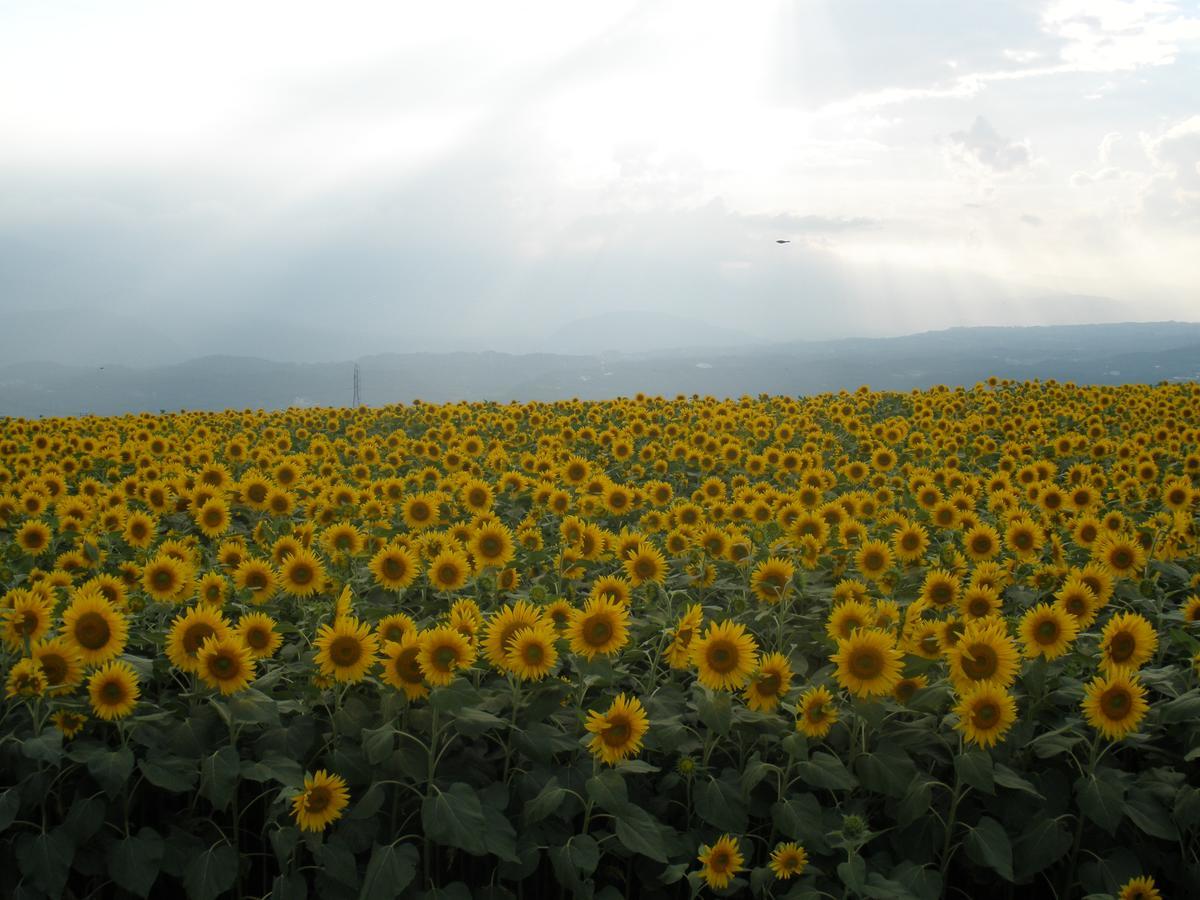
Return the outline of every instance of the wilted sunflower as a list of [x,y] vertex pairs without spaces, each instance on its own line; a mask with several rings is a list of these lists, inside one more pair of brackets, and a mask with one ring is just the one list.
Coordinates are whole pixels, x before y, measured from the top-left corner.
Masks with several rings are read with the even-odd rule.
[[415,630],[405,635],[400,641],[390,641],[384,646],[383,679],[394,688],[403,692],[410,701],[420,699],[429,694],[429,689],[424,680],[424,675],[418,660],[421,648],[421,634]]
[[1021,618],[1019,630],[1024,646],[1024,655],[1030,658],[1041,655],[1048,660],[1055,659],[1067,652],[1078,631],[1078,624],[1076,619],[1059,606],[1043,603],[1029,609]]
[[114,608],[97,590],[78,591],[63,615],[62,635],[77,647],[84,664],[90,666],[99,665],[121,654],[124,650],[128,635],[128,625],[124,616]]
[[360,682],[375,663],[379,648],[378,639],[367,624],[361,623],[355,617],[337,617],[332,627],[327,624],[320,627],[314,646],[318,650],[315,660],[323,674],[342,682]]
[[121,660],[112,660],[92,674],[88,682],[88,688],[90,703],[95,714],[106,721],[110,721],[128,716],[135,708],[140,692],[137,674],[129,664]]
[[807,865],[808,858],[805,849],[799,844],[792,842],[778,844],[772,852],[770,859],[770,868],[777,879],[784,880],[802,874]]
[[1125,670],[1116,670],[1105,676],[1097,676],[1086,688],[1081,708],[1088,722],[1110,740],[1118,741],[1137,729],[1149,707],[1145,699],[1146,690],[1137,679]]
[[311,596],[318,590],[325,577],[324,565],[310,550],[300,549],[285,556],[280,568],[280,583],[283,590],[292,596],[303,597]]
[[757,644],[742,624],[727,620],[721,623],[711,623],[701,637],[693,639],[691,646],[691,663],[698,668],[698,679],[703,686],[713,690],[735,690],[743,687],[758,664]]
[[996,619],[983,619],[968,622],[957,640],[946,651],[949,667],[949,675],[957,690],[963,692],[974,683],[989,681],[1006,688],[1013,683],[1018,667],[1018,656],[1015,643],[1007,632],[1003,622]]
[[254,664],[251,652],[238,636],[230,635],[225,637],[213,636],[206,639],[198,655],[196,672],[206,684],[217,689],[225,696],[247,688],[254,675]]
[[701,874],[709,887],[719,889],[727,887],[736,873],[743,870],[744,858],[740,850],[738,839],[725,833],[712,846],[702,845],[698,858],[702,866]]
[[420,573],[419,563],[415,554],[407,548],[396,544],[387,544],[375,553],[370,562],[368,567],[378,585],[386,590],[399,591],[409,587]]
[[282,638],[275,629],[276,623],[270,616],[260,613],[249,613],[242,616],[237,623],[235,632],[248,649],[252,657],[258,659],[272,657],[282,642]]
[[589,711],[585,728],[594,735],[589,744],[589,749],[595,757],[610,765],[637,754],[641,748],[643,738],[649,727],[649,720],[639,699],[635,697],[630,698],[620,692],[606,712]]
[[582,609],[573,610],[566,634],[572,651],[590,660],[597,655],[610,655],[619,651],[627,643],[629,615],[627,607],[605,595],[587,601]]
[[1016,719],[1016,707],[1014,698],[1003,688],[992,682],[981,682],[968,687],[960,697],[954,711],[959,720],[956,726],[963,733],[966,740],[987,749],[1001,740]]
[[212,637],[223,639],[230,635],[229,622],[218,612],[203,605],[191,609],[174,620],[167,634],[166,653],[172,664],[184,672],[199,672],[199,653],[206,640]]
[[881,696],[890,693],[901,677],[903,653],[898,649],[893,634],[877,629],[860,629],[845,639],[837,639],[838,650],[829,658],[838,665],[834,675],[840,685],[860,697]]
[[756,566],[750,578],[751,589],[760,600],[770,603],[777,603],[789,594],[796,567],[792,563],[779,557],[768,557]]
[[324,770],[318,770],[313,776],[305,775],[303,791],[292,798],[293,814],[301,830],[319,832],[341,817],[343,809],[349,804],[349,793],[345,780],[337,775],[330,775]]
[[470,667],[475,658],[475,648],[455,629],[447,625],[422,632],[418,662],[426,680],[432,685],[448,685],[453,681],[458,670]]
[[557,636],[552,626],[547,623],[534,627],[521,629],[515,633],[507,653],[508,669],[522,680],[539,681],[553,670],[559,658],[555,644]]
[[679,620],[674,630],[671,644],[667,651],[668,664],[673,668],[680,669],[686,668],[690,665],[691,653],[691,644],[697,632],[701,629],[703,621],[703,612],[700,604],[691,604]]
[[1102,672],[1109,673],[1116,669],[1137,670],[1152,657],[1158,646],[1158,636],[1150,622],[1139,614],[1126,612],[1115,615],[1107,622],[1102,632],[1099,648],[1100,656],[1099,666]]
[[790,688],[793,675],[788,659],[781,653],[771,653],[761,657],[757,671],[753,673],[745,689],[745,696],[747,704],[751,710],[770,712],[775,710]]

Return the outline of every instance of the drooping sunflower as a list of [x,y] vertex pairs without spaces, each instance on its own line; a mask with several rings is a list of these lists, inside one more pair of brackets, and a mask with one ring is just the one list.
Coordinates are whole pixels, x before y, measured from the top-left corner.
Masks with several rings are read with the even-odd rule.
[[897,648],[894,635],[878,629],[860,629],[845,639],[837,639],[838,650],[829,658],[838,665],[834,675],[840,685],[860,697],[881,696],[890,693],[901,677],[903,653]]
[[237,635],[232,634],[224,637],[212,636],[204,641],[197,658],[197,673],[206,684],[217,689],[224,695],[232,694],[247,688],[255,673],[252,652]]
[[39,641],[31,645],[31,656],[41,667],[46,679],[48,693],[53,696],[70,692],[83,681],[83,661],[77,646],[60,636]]
[[234,631],[248,649],[253,659],[271,658],[282,643],[282,637],[275,629],[276,621],[264,613],[247,613],[239,619]]
[[594,735],[589,744],[589,749],[594,756],[610,766],[618,762],[640,752],[643,738],[649,727],[649,719],[639,699],[620,693],[605,712],[590,711],[585,728]]
[[946,649],[950,677],[960,694],[975,683],[991,681],[1004,688],[1012,684],[1018,668],[1018,656],[1017,649],[1003,622],[994,618],[968,621],[959,639]]
[[164,554],[160,554],[144,566],[142,574],[142,588],[153,599],[160,602],[170,602],[176,599],[183,587],[188,574],[187,566],[174,557]]
[[854,560],[859,572],[863,578],[872,581],[879,581],[891,567],[893,562],[891,549],[884,542],[876,540],[870,540],[862,543],[855,552]]
[[351,683],[361,681],[376,662],[379,648],[378,640],[368,625],[351,616],[337,617],[332,626],[325,624],[320,627],[314,645],[317,650],[315,660],[322,674],[332,677],[338,681]]
[[415,554],[407,548],[394,543],[385,545],[374,554],[368,567],[378,585],[386,590],[399,591],[409,587],[420,573],[419,563]]
[[573,610],[566,634],[572,651],[590,660],[597,655],[610,655],[619,651],[628,641],[629,613],[627,607],[607,596],[588,599],[582,609]]
[[1113,671],[1106,676],[1097,676],[1087,685],[1081,707],[1088,722],[1110,740],[1118,741],[1137,729],[1149,707],[1145,699],[1146,691],[1135,676],[1122,669]]
[[1042,603],[1029,609],[1021,618],[1019,630],[1024,646],[1024,655],[1029,658],[1041,656],[1048,660],[1052,660],[1066,653],[1078,632],[1078,624],[1076,619],[1059,606]]
[[22,651],[26,640],[33,642],[40,640],[50,630],[52,618],[52,604],[49,598],[22,589],[18,589],[6,595],[12,604],[10,608],[2,610],[4,617],[3,641],[13,651]]
[[691,653],[691,644],[697,632],[701,629],[703,622],[703,612],[700,604],[691,604],[679,620],[673,632],[671,644],[667,651],[668,664],[673,668],[680,669],[686,668],[690,665]]
[[410,701],[420,699],[428,695],[429,689],[418,661],[421,648],[421,633],[415,630],[405,635],[400,641],[387,642],[384,649],[383,678],[391,686],[403,692]]
[[230,635],[229,623],[220,612],[205,606],[198,606],[175,618],[167,634],[166,653],[172,664],[180,670],[190,672],[199,672],[199,653],[206,640],[213,637],[223,640]]
[[769,603],[778,603],[789,594],[796,567],[791,562],[779,557],[768,557],[756,566],[751,576],[750,581],[752,591],[761,601]]
[[448,592],[457,591],[465,585],[471,573],[470,564],[465,554],[460,551],[452,549],[446,549],[434,556],[430,563],[426,574],[432,587],[436,590]]
[[552,626],[547,623],[534,627],[521,629],[515,633],[507,654],[508,669],[520,679],[534,681],[541,680],[553,670],[559,660],[555,644],[557,636]]
[[1116,669],[1137,670],[1152,657],[1158,646],[1158,636],[1150,622],[1138,613],[1125,612],[1113,616],[1106,624],[1101,634],[1099,649],[1101,656],[1099,665],[1102,672],[1109,673]]
[[1016,701],[1007,690],[992,682],[979,682],[965,689],[953,711],[958,717],[957,728],[962,731],[966,740],[986,749],[1000,741],[1016,720]]
[[469,667],[475,661],[476,650],[455,628],[444,626],[422,632],[418,663],[427,681],[434,685],[447,685],[453,681],[457,671]]
[[849,638],[856,630],[873,627],[875,623],[874,607],[871,603],[851,599],[838,604],[831,610],[825,627],[827,635],[834,640]]
[[111,660],[92,674],[88,681],[89,700],[94,713],[100,718],[110,721],[128,716],[134,709],[140,694],[140,689],[137,674],[129,664],[121,660]]
[[786,880],[802,874],[807,865],[808,857],[805,849],[800,844],[792,842],[778,844],[772,852],[770,859],[770,868],[778,880]]
[[629,552],[623,562],[626,573],[634,588],[649,582],[661,584],[665,581],[667,570],[666,560],[662,553],[653,545],[647,542],[642,542],[633,550]]
[[118,611],[97,591],[87,590],[77,592],[72,602],[63,615],[62,635],[77,648],[84,664],[88,666],[97,666],[121,654],[124,650],[128,635],[128,625],[124,616]]
[[790,688],[793,675],[788,659],[782,653],[772,653],[761,656],[758,668],[752,675],[744,690],[747,704],[751,710],[770,712],[776,709]]
[[318,770],[313,776],[305,775],[303,791],[293,797],[292,803],[295,820],[302,831],[320,832],[333,822],[340,818],[349,801],[349,791],[344,779],[337,775],[329,775],[326,770]]
[[324,566],[314,553],[306,549],[299,549],[285,557],[280,568],[280,585],[285,592],[293,596],[302,597],[310,596],[318,590],[325,577]]
[[727,620],[720,623],[711,623],[701,637],[693,639],[691,647],[691,663],[698,668],[698,679],[702,685],[713,690],[735,690],[744,686],[758,664],[758,649],[755,641],[742,624]]
[[526,628],[534,628],[543,622],[542,610],[523,600],[513,605],[506,605],[491,615],[487,623],[487,631],[483,649],[485,656],[490,663],[502,672],[508,670],[507,655],[516,632]]
[[1154,878],[1149,876],[1140,876],[1131,879],[1122,885],[1117,896],[1117,900],[1162,900],[1162,894],[1158,891]]
[[702,845],[698,858],[702,866],[701,874],[709,887],[719,889],[727,887],[736,873],[744,869],[744,860],[737,838],[724,833],[712,846]]
[[928,678],[924,675],[913,675],[901,678],[892,689],[892,696],[898,703],[907,704],[917,692],[928,686]]

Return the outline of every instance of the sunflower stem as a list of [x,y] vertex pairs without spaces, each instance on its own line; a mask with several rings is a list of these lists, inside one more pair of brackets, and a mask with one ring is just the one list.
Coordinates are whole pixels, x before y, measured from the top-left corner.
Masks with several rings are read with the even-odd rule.
[[[1068,900],[1075,880],[1075,873],[1082,841],[1084,826],[1084,817],[1081,809],[1076,816],[1077,821],[1072,843],[1072,848],[1062,887],[1059,893],[1060,899]],[[1098,731],[1091,744],[1089,751],[1089,761],[1084,777],[1090,781],[1094,776],[1095,767],[1098,761],[1097,751],[1102,734]]]

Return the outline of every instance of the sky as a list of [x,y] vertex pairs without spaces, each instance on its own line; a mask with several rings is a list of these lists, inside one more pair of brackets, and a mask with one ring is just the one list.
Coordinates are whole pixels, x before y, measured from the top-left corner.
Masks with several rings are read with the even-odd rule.
[[0,6],[0,312],[11,325],[0,351],[14,357],[149,362],[218,352],[317,361],[399,349],[595,350],[595,346],[769,341],[909,333],[952,326],[1200,319],[1200,2],[1093,0],[795,0],[791,2],[320,2],[8,2]]

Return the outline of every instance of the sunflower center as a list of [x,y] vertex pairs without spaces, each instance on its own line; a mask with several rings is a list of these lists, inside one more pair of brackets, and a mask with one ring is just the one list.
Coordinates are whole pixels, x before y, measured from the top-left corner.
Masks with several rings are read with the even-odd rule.
[[77,619],[74,630],[75,640],[86,649],[94,651],[104,648],[110,641],[112,634],[108,621],[99,612],[86,612]]
[[610,640],[613,634],[613,628],[609,622],[602,620],[593,620],[589,622],[584,630],[584,637],[586,642],[592,646],[602,646]]
[[411,647],[400,653],[395,660],[395,671],[405,681],[411,683],[420,683],[423,677],[417,661],[419,650],[415,647]]
[[269,645],[270,639],[267,629],[260,627],[255,627],[247,630],[244,634],[244,639],[248,646],[256,650],[264,649]]
[[721,850],[712,853],[709,859],[710,868],[715,872],[722,873],[726,871],[730,865],[730,856],[727,851]]
[[117,704],[121,702],[125,699],[125,690],[121,683],[111,679],[102,686],[100,693],[102,700],[107,704]]
[[153,572],[151,578],[151,582],[154,588],[159,591],[165,591],[171,588],[174,584],[174,575],[169,569],[159,569]]
[[642,557],[635,562],[634,570],[638,577],[644,579],[648,579],[652,577],[656,574],[657,568],[655,562],[651,559],[647,557]]
[[1112,661],[1118,663],[1124,662],[1132,657],[1136,649],[1136,639],[1128,632],[1117,632],[1112,639],[1109,646],[1109,656]]
[[998,666],[998,658],[995,651],[990,645],[983,643],[974,643],[968,647],[966,652],[962,656],[962,667],[965,673],[973,680],[989,680],[995,673]]
[[916,550],[920,543],[920,536],[911,532],[906,534],[902,537],[901,544],[905,550],[910,551]]
[[207,623],[194,623],[185,632],[181,642],[186,653],[190,656],[194,656],[207,638],[215,636],[216,632],[214,628]]
[[444,672],[449,671],[458,659],[458,655],[454,648],[447,646],[441,646],[433,653],[433,658],[436,668]]
[[863,680],[868,680],[878,677],[883,671],[884,661],[881,653],[875,648],[861,648],[852,655],[849,666],[851,673],[856,677]]
[[969,612],[972,617],[979,618],[987,616],[991,610],[991,605],[987,598],[983,597],[977,597],[972,599],[969,605]]
[[898,683],[895,689],[895,695],[901,702],[905,702],[911,698],[915,692],[917,687],[917,683],[910,679],[905,679]]
[[458,580],[459,572],[458,567],[451,563],[447,563],[438,568],[438,579],[441,584],[452,584]]
[[405,565],[394,557],[386,557],[383,562],[383,569],[386,576],[391,579],[398,579],[404,576],[405,572]]
[[355,636],[338,636],[329,646],[329,657],[338,667],[349,667],[355,665],[361,658],[363,654],[363,649],[360,642]]
[[1058,624],[1052,620],[1044,620],[1038,624],[1035,633],[1035,638],[1039,644],[1048,645],[1055,643],[1057,641],[1060,631]]
[[310,584],[314,577],[314,571],[309,565],[302,563],[293,566],[291,573],[292,580],[295,584],[302,585]]
[[305,810],[309,813],[319,813],[325,810],[330,804],[332,800],[332,793],[327,787],[321,786],[314,786],[307,791],[305,801]]
[[876,571],[883,569],[884,560],[882,555],[876,551],[871,551],[863,556],[863,568],[869,571]]
[[1119,547],[1112,552],[1109,557],[1109,561],[1113,568],[1124,571],[1123,570],[1131,568],[1133,564],[1133,555],[1127,548]]
[[629,723],[620,718],[609,722],[602,734],[602,739],[606,745],[614,747],[620,747],[625,745],[628,741],[630,737],[631,731]]
[[236,668],[235,662],[228,656],[224,654],[219,654],[210,661],[209,666],[210,672],[218,678],[228,678],[233,674]]
[[1132,704],[1129,692],[1122,687],[1118,686],[1109,689],[1101,697],[1099,706],[1102,712],[1110,721],[1121,721],[1130,713]]
[[14,621],[14,629],[18,635],[24,636],[29,635],[35,632],[38,626],[40,619],[38,615],[32,611],[26,610],[22,614],[19,620]]
[[991,551],[992,545],[991,539],[986,535],[978,535],[972,539],[971,548],[975,554],[985,554]]
[[42,668],[48,684],[52,686],[60,684],[64,681],[67,670],[66,660],[58,654],[43,654],[38,661]]
[[726,641],[721,641],[710,644],[706,656],[709,667],[720,674],[727,673],[736,667],[738,660],[738,656],[736,648]]
[[775,673],[769,673],[760,678],[757,685],[759,693],[766,696],[773,696],[778,694],[782,685],[782,680],[779,674]]
[[535,666],[540,665],[543,661],[545,656],[543,647],[535,643],[531,643],[525,647],[522,655],[525,663],[531,666]]

